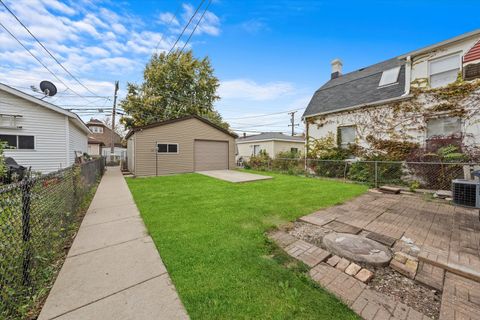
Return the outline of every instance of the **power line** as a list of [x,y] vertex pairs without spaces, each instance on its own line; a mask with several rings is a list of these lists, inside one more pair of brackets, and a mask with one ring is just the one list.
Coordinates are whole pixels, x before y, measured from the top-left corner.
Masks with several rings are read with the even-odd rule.
[[225,117],[225,119],[236,120],[245,119],[249,119],[254,118],[263,117],[280,114],[287,114],[290,112],[302,110],[306,109],[304,108],[298,108],[298,109],[282,111],[273,113],[257,115],[253,116],[240,117],[232,118]]
[[[180,2],[175,12],[172,16],[170,20],[167,25],[167,30],[170,27],[174,19],[175,19],[179,12],[181,7],[182,7],[182,2]],[[164,37],[165,33],[164,31],[161,36],[159,41],[158,41],[156,46],[155,49],[155,53],[156,53],[160,44]]]
[[190,34],[187,40],[184,44],[181,50],[180,49],[181,53],[185,48],[188,43],[191,39],[197,28],[203,19],[207,11],[211,4],[212,0],[209,0],[208,4],[207,2],[207,5],[200,18],[197,22],[194,28]]
[[180,40],[181,38],[184,34],[186,30],[194,18],[205,1],[206,0],[202,0],[199,5],[196,9],[194,13],[190,18],[188,22],[183,29],[181,33],[177,38],[172,47],[167,54],[167,56],[171,54],[177,44]]
[[87,87],[77,78],[68,70],[64,67],[62,63],[47,49],[43,44],[29,29],[10,9],[3,1],[4,0],[0,0],[0,2],[5,8],[22,26],[35,40],[50,56],[58,65],[78,83],[89,92],[94,95],[96,95],[96,93],[92,91]]
[[0,22],[0,26],[11,36],[39,63],[53,76],[67,88],[74,93],[80,97],[88,101],[88,100],[69,87],[69,86],[54,73],[38,58],[18,39],[15,35]]

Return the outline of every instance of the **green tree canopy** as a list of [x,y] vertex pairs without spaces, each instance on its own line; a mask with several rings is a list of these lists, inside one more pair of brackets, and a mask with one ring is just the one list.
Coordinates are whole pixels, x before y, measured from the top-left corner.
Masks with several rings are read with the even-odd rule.
[[220,82],[214,75],[210,60],[206,57],[200,60],[194,57],[192,51],[183,52],[177,50],[169,55],[165,53],[154,54],[144,70],[144,80],[142,84],[136,84],[128,83],[126,98],[119,105],[124,109],[128,116],[123,117],[122,121],[127,128],[173,119],[189,115],[196,115],[201,116],[224,128],[228,128],[228,124],[222,120],[221,116],[213,107],[214,102],[220,98],[215,94]]

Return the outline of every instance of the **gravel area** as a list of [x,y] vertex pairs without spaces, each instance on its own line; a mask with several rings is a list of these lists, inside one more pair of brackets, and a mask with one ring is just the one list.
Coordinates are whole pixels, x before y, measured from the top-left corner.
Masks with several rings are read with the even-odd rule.
[[401,275],[388,267],[378,268],[374,268],[370,267],[375,276],[369,284],[369,287],[377,291],[385,294],[413,308],[434,319],[438,319],[440,310],[441,298],[441,293],[436,290],[427,287],[419,283]]
[[[369,284],[369,287],[379,292],[387,295],[428,316],[433,319],[438,319],[440,310],[441,298],[441,293],[436,290],[427,287],[396,272],[389,267],[375,267],[367,265],[361,265],[374,272],[374,277]],[[286,231],[294,237],[324,248],[322,240],[325,235],[334,231],[308,223],[298,221],[288,225]],[[363,232],[359,235],[365,235],[369,232]]]

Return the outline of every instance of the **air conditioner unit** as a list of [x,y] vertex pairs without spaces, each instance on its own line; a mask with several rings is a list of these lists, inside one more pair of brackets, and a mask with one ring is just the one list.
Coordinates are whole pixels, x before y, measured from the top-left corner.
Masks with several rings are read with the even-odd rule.
[[480,181],[470,180],[456,179],[452,181],[453,202],[457,205],[475,208],[480,208]]

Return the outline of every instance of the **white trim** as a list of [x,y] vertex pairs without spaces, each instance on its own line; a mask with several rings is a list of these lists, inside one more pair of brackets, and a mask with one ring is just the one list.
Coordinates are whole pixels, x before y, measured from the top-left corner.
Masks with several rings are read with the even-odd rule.
[[[462,72],[463,54],[463,52],[464,51],[460,50],[458,51],[441,56],[430,59],[427,60],[427,68],[428,84],[430,88],[439,88],[437,87],[432,87],[431,84],[431,75],[432,77],[431,70],[431,63],[434,62],[438,60],[444,59],[457,55],[459,59],[459,71]],[[439,87],[445,87],[446,85],[442,86]]]
[[405,92],[403,96],[408,95],[410,94],[411,86],[411,80],[412,62],[411,57],[410,55],[406,57],[405,70]]
[[[159,142],[157,141],[155,146],[156,154],[164,155],[175,154],[179,154],[179,144],[177,143]],[[158,145],[160,144],[166,144],[167,146],[167,152],[158,152]],[[168,152],[168,145],[176,145],[177,147],[177,152]]]
[[[68,116],[66,116],[65,119],[66,123],[65,125],[66,133],[65,138],[66,136],[66,167],[70,166],[69,165],[70,144],[70,127],[69,129],[70,124]],[[88,146],[88,143],[87,144]]]
[[55,105],[37,98],[33,96],[23,92],[15,89],[0,82],[0,89],[8,93],[46,108],[64,115],[73,119],[78,122],[79,126],[82,130],[88,134],[92,133],[85,124],[80,118],[77,114],[73,113]]
[[302,120],[313,117],[321,115],[327,115],[349,111],[366,107],[376,106],[389,103],[408,99],[414,96],[410,94],[407,95],[401,95],[403,96],[393,98],[376,101],[371,103],[361,104],[353,106],[340,109],[338,109],[330,111],[317,113],[305,116],[302,117]]
[[296,140],[278,139],[261,139],[259,140],[248,140],[236,141],[237,144],[242,144],[254,142],[262,142],[279,141],[283,142],[300,143],[305,143],[305,141],[303,140]]

